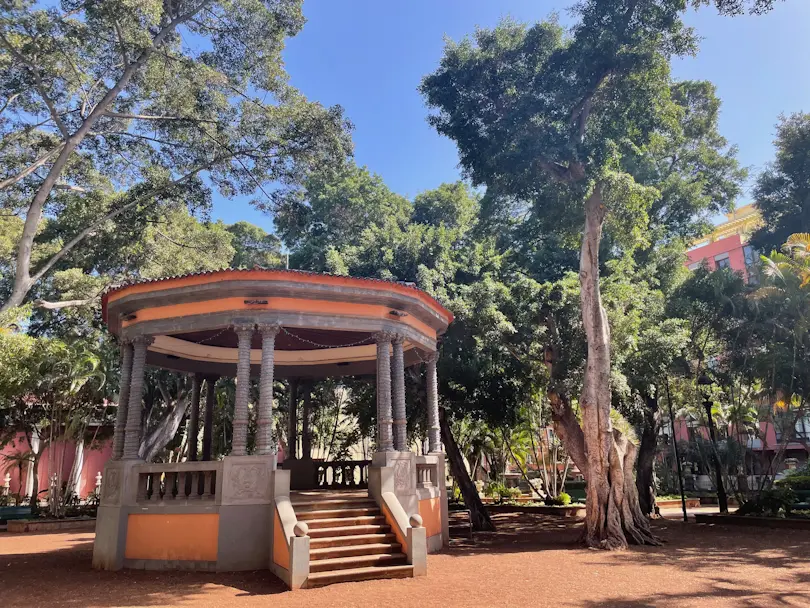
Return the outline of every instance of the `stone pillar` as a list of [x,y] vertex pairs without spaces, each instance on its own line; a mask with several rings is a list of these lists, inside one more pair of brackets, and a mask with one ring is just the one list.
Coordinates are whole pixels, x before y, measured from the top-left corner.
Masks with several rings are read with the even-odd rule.
[[142,399],[147,348],[155,340],[149,336],[138,336],[133,339],[133,355],[129,397],[127,409],[127,422],[125,432],[123,459],[132,460],[139,458],[138,452],[140,447],[141,437]]
[[198,461],[198,440],[199,418],[199,411],[202,377],[198,374],[194,374],[192,378],[192,389],[190,409],[188,424],[189,425],[188,432],[188,457],[189,461]]
[[395,335],[392,342],[393,350],[391,376],[393,399],[393,430],[394,450],[399,451],[408,451],[407,438],[407,425],[405,399],[404,361],[403,342],[402,335]]
[[438,353],[433,352],[426,358],[427,368],[427,385],[426,390],[427,394],[428,432],[429,452],[441,452],[440,425],[439,421],[438,398],[437,373],[437,365]]
[[241,325],[234,328],[238,338],[238,357],[234,417],[233,424],[232,456],[245,456],[247,445],[248,410],[248,403],[250,383],[250,355],[252,338],[255,329],[254,325]]
[[206,384],[207,390],[205,406],[202,457],[202,461],[210,461],[212,457],[213,425],[213,412],[215,401],[215,390],[218,377],[209,375],[206,379]]
[[276,324],[258,326],[262,337],[262,348],[259,403],[256,444],[258,453],[262,455],[274,453],[276,447],[272,441],[273,409],[274,356],[275,342],[276,336],[280,330],[280,326]]
[[285,459],[296,460],[297,436],[297,412],[298,390],[298,380],[292,377],[289,381],[288,412],[288,454],[285,454]]
[[123,456],[125,435],[125,429],[127,422],[127,413],[130,390],[133,354],[133,347],[131,341],[122,338],[121,343],[121,368],[118,406],[115,424],[113,442],[113,459],[118,460]]
[[393,452],[391,396],[391,382],[390,349],[393,334],[386,332],[381,332],[374,335],[377,347],[377,452]]
[[304,460],[311,460],[311,438],[310,423],[311,415],[312,393],[312,386],[311,382],[305,382],[304,386],[302,420],[302,454],[301,458]]

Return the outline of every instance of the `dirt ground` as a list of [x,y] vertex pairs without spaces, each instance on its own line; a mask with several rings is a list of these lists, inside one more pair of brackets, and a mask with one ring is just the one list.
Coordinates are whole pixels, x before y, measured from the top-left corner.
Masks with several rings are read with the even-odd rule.
[[624,552],[608,553],[583,549],[577,543],[579,524],[533,515],[495,515],[499,531],[493,534],[477,534],[474,541],[456,539],[445,553],[430,556],[426,578],[343,584],[291,593],[268,572],[226,574],[128,571],[99,573],[91,569],[93,533],[76,533],[11,535],[0,532],[0,605],[4,607],[74,606],[87,607],[180,606],[304,608],[358,606],[414,607],[489,606],[578,607],[621,607],[626,608],[710,606],[761,607],[810,607],[810,532],[686,524],[668,519],[653,524],[666,545],[656,548],[634,548]]

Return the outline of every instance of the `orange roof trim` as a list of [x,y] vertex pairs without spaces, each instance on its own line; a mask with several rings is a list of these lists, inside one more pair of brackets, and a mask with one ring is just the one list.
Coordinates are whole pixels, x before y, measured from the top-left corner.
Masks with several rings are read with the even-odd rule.
[[313,284],[324,284],[348,287],[360,287],[415,296],[443,316],[449,325],[455,316],[431,296],[418,288],[394,281],[372,278],[351,277],[295,270],[267,269],[256,268],[252,269],[223,269],[155,279],[148,279],[126,283],[109,289],[102,295],[102,316],[106,323],[108,302],[129,294],[146,293],[163,289],[206,284],[218,281],[247,280],[287,280],[295,282]]

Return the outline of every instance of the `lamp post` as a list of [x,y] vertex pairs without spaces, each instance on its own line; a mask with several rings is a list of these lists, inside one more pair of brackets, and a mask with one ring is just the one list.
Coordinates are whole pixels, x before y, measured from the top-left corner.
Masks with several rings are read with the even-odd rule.
[[716,443],[716,435],[712,412],[713,403],[708,388],[714,383],[705,374],[698,377],[698,383],[701,387],[701,392],[703,396],[703,405],[706,412],[712,448],[716,480],[719,507],[721,513],[728,513],[728,509],[727,498],[723,483],[722,470]]

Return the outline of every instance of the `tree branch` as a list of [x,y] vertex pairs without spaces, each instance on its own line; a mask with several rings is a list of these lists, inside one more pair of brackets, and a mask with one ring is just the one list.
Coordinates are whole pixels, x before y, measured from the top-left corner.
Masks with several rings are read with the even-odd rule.
[[43,300],[35,300],[33,304],[34,307],[52,310],[56,310],[64,308],[87,305],[92,303],[98,299],[98,295],[85,299],[67,300],[54,302]]
[[38,158],[31,164],[17,174],[0,182],[0,191],[23,180],[49,161],[61,150],[62,146],[60,146],[44,154]]
[[128,203],[104,215],[95,222],[81,231],[69,241],[41,267],[31,279],[32,284],[40,279],[57,263],[69,253],[79,243],[99,228],[104,223],[120,215],[126,211],[149,199],[153,198],[171,188],[191,179],[199,173],[228,158],[228,156],[220,156],[196,168],[177,179],[166,183],[155,189],[136,197]]
[[28,58],[19,53],[15,47],[9,43],[4,35],[0,32],[0,42],[9,52],[13,56],[20,62],[28,67],[34,79],[36,89],[46,105],[53,120],[66,140],[70,137],[70,133],[61,118],[54,103],[50,98],[45,89],[38,67],[31,62]]
[[218,124],[218,121],[212,120],[178,116],[151,115],[123,113],[107,111],[103,114],[108,117],[124,119],[147,120],[173,121],[190,122],[200,122],[205,123]]

